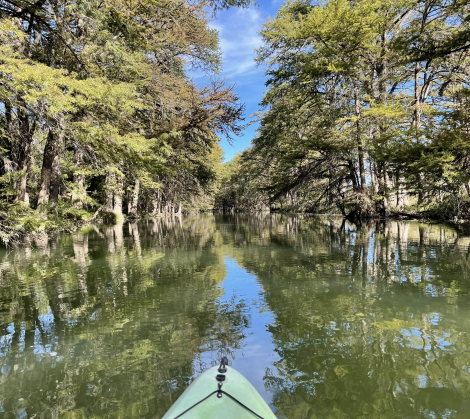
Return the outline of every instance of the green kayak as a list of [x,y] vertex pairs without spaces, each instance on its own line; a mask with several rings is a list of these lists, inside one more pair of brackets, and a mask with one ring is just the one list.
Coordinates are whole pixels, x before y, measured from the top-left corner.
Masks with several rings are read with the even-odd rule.
[[260,395],[244,376],[228,366],[225,357],[219,367],[212,367],[197,377],[177,400],[162,419],[246,419],[258,418],[267,419],[277,419]]

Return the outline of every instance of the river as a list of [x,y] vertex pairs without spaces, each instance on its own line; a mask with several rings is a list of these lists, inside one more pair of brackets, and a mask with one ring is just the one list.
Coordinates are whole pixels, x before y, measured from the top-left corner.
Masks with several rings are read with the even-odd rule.
[[149,220],[115,226],[89,227],[75,234],[63,234],[52,240],[39,240],[19,249],[0,249],[0,418],[160,418],[194,378],[226,354],[232,366],[246,376],[281,419],[334,418],[470,418],[470,240],[446,225],[411,222],[379,222],[358,227],[335,217],[293,216],[260,213],[249,215],[217,215]]

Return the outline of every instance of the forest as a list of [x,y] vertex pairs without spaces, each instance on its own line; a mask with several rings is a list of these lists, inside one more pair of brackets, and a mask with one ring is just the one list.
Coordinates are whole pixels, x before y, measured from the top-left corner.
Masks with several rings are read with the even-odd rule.
[[[181,213],[182,209],[203,208],[211,197],[220,167],[222,153],[218,136],[238,134],[242,128],[244,106],[231,86],[219,77],[221,58],[217,32],[208,25],[219,9],[248,6],[250,2],[243,0],[176,1],[172,0],[116,1],[55,1],[0,0],[0,237],[6,243],[27,232],[66,230],[83,221],[100,217],[111,222],[144,214]],[[201,68],[212,77],[207,86],[197,86],[187,74],[189,69]]]
[[239,209],[267,209],[290,212],[322,212],[339,213],[352,220],[393,215],[458,220],[468,218],[470,209],[469,166],[470,93],[469,86],[470,9],[467,1],[415,0],[329,0],[322,2],[301,0],[285,2],[274,18],[267,21],[261,31],[264,44],[257,52],[258,61],[267,66],[267,90],[262,101],[263,112],[259,116],[258,134],[249,148],[227,165],[224,184],[216,202],[218,206]]
[[[232,7],[257,7],[249,0],[91,0],[70,2],[66,0],[0,0],[0,239],[7,243],[26,233],[71,230],[82,223],[100,219],[113,222],[145,216],[163,216],[203,210],[339,213],[352,220],[394,215],[456,220],[470,218],[469,154],[470,138],[470,90],[469,86],[470,8],[464,0],[368,0],[286,1],[260,31],[263,46],[257,50],[257,61],[266,68],[266,91],[257,114],[259,127],[252,146],[224,165],[220,137],[232,139],[245,129],[245,107],[235,88],[221,77],[221,53],[217,31],[209,25],[220,10]],[[197,85],[187,74],[199,68],[212,78],[206,86]]]

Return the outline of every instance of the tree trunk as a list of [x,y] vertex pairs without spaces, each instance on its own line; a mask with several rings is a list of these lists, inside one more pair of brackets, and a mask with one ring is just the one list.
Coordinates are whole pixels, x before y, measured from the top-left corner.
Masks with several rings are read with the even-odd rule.
[[356,123],[356,134],[357,138],[356,138],[358,150],[358,159],[360,182],[360,190],[363,194],[366,189],[366,183],[364,163],[364,152],[362,144],[361,132],[360,127],[360,105],[358,89],[359,88],[355,87],[355,111],[357,120]]
[[156,214],[161,215],[163,211],[162,205],[161,192],[159,188],[157,191],[157,198],[154,202],[154,213],[156,210]]
[[22,173],[17,186],[18,190],[18,194],[16,200],[19,201],[23,202],[26,206],[29,206],[29,195],[27,191],[27,179],[29,167],[28,161],[23,161],[23,163],[20,169],[23,173]]
[[422,114],[421,107],[419,89],[419,84],[420,66],[418,62],[415,64],[414,77],[414,103],[415,107],[414,112],[414,124],[416,127],[418,138],[419,136],[419,131],[421,124],[421,112]]
[[[113,212],[116,216],[116,221],[121,222],[123,218],[122,212],[123,202],[123,194],[124,186],[123,177],[120,173],[116,178],[116,187],[114,191],[114,203]],[[120,166],[122,166],[122,162],[121,161]]]
[[384,167],[383,174],[383,214],[384,216],[388,216],[390,212],[389,200],[388,198],[389,182],[387,170]]
[[382,197],[381,201],[377,201],[377,212],[383,216],[388,216],[389,214],[388,186],[388,176],[387,171],[383,162],[378,168],[376,164],[377,171],[378,189],[377,194]]
[[105,204],[106,209],[109,213],[113,211],[113,192],[115,185],[115,173],[109,170],[108,169],[106,177]]
[[0,173],[2,175],[13,171],[15,167],[14,164],[14,138],[17,138],[19,134],[16,126],[14,122],[14,115],[13,110],[10,104],[7,101],[4,106],[5,106],[5,115],[6,123],[5,130],[2,132],[5,143],[11,157],[11,161],[4,153],[3,158],[3,169]]
[[328,171],[328,204],[329,206],[333,204],[334,202],[334,182],[332,182],[333,176],[333,172],[332,168],[329,168]]
[[122,215],[122,201],[123,203],[122,194],[122,190],[123,184],[122,180],[118,180],[117,183],[117,188],[121,187],[121,191],[116,191],[114,194],[114,201],[113,212],[117,215],[123,216]]
[[366,183],[365,170],[364,155],[362,146],[358,147],[358,160],[360,176],[360,184],[361,192],[365,194],[366,188]]
[[[419,144],[421,142],[420,130],[421,126],[421,117],[422,113],[420,96],[419,89],[420,63],[416,63],[414,73],[414,111],[413,121],[412,125],[415,126],[416,132],[416,138]],[[424,177],[422,173],[418,173],[418,205],[422,204],[424,200],[424,193],[423,188],[424,182]]]
[[347,191],[348,184],[347,180],[343,178],[338,185],[338,194],[340,198],[341,199],[337,200],[337,205],[341,212],[344,218],[346,215],[345,208],[343,200]]
[[49,200],[52,204],[53,211],[57,216],[57,209],[59,193],[60,185],[60,167],[59,154],[55,154],[52,165],[51,176],[49,196]]
[[160,192],[158,189],[157,193],[157,197],[152,202],[152,208],[151,212],[153,216],[160,215],[161,213],[161,205]]
[[[85,176],[82,174],[74,172],[73,178],[75,186],[72,195],[72,203],[75,208],[80,209],[84,209],[84,203],[86,194],[85,187]],[[80,171],[81,167],[83,163],[83,151],[79,147],[75,146],[73,160],[76,171]]]
[[349,161],[348,163],[350,172],[350,178],[352,182],[353,185],[353,189],[356,193],[358,190],[358,181],[356,169],[354,164],[353,161]]
[[378,192],[378,184],[376,172],[376,167],[375,165],[369,157],[370,170],[371,178],[371,183],[372,189],[376,195]]
[[7,139],[11,144],[11,138],[14,134],[15,128],[14,129],[13,116],[13,111],[11,106],[7,101],[5,104],[6,130],[6,135]]
[[397,200],[397,207],[399,211],[403,211],[405,206],[408,205],[408,198],[405,186],[405,178],[403,172],[399,170],[397,170],[396,178],[396,182],[397,188],[396,186]]
[[39,194],[38,199],[38,206],[43,205],[48,203],[50,198],[50,192],[51,184],[53,173],[53,167],[56,156],[58,157],[59,153],[60,141],[62,136],[55,133],[50,129],[48,135],[44,151],[43,158],[43,162],[41,172],[41,181]]
[[137,217],[138,209],[138,205],[139,191],[140,185],[139,178],[135,180],[134,188],[129,201],[128,210],[128,215],[133,217]]
[[19,122],[20,142],[18,148],[17,164],[18,170],[22,172],[17,182],[18,194],[16,200],[24,203],[29,206],[29,196],[27,190],[27,178],[31,160],[31,147],[34,127],[31,129],[28,115],[23,112],[19,112]]

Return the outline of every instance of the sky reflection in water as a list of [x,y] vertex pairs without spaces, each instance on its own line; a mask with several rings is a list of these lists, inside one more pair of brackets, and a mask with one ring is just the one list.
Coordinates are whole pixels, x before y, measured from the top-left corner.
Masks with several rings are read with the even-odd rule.
[[222,354],[228,355],[233,366],[246,376],[268,402],[279,418],[408,417],[441,418],[469,417],[470,353],[469,240],[447,226],[404,222],[376,223],[358,228],[335,218],[260,214],[231,216],[211,215],[140,222],[121,226],[92,228],[14,251],[0,250],[0,412],[5,418],[47,417],[76,418],[87,417],[160,418],[198,373],[217,362]]

